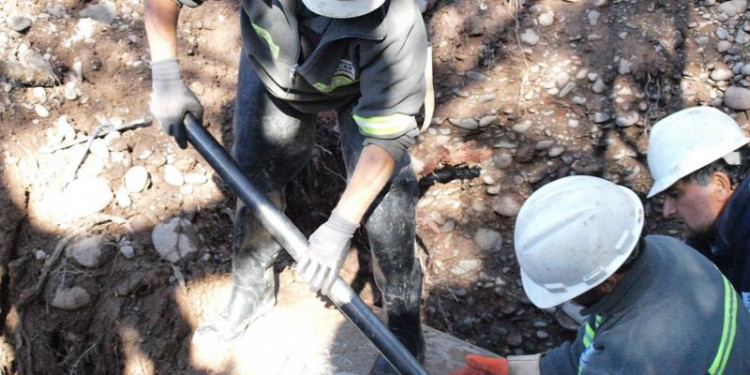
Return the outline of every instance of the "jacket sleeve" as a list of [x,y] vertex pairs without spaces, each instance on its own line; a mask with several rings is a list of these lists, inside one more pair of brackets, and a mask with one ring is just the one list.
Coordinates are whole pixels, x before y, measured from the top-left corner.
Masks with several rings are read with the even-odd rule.
[[577,374],[577,357],[575,354],[574,345],[569,342],[566,342],[561,345],[547,352],[540,360],[540,371],[541,375],[570,375]]
[[540,361],[540,369],[541,375],[607,375],[611,374],[628,375],[645,374],[636,370],[631,372],[630,369],[623,369],[617,364],[617,360],[611,356],[611,350],[605,350],[596,344],[592,344],[589,348],[585,349],[579,337],[574,343],[565,343],[559,347],[549,351]]
[[427,58],[427,39],[424,24],[417,12],[416,19],[395,14],[396,22],[409,22],[411,26],[402,30],[390,30],[384,40],[377,42],[377,48],[363,48],[363,64],[360,79],[361,96],[354,109],[353,117],[359,127],[360,133],[366,137],[365,144],[372,143],[380,144],[398,161],[401,154],[412,144],[418,132],[418,128],[415,117],[423,103],[426,89],[424,74]]

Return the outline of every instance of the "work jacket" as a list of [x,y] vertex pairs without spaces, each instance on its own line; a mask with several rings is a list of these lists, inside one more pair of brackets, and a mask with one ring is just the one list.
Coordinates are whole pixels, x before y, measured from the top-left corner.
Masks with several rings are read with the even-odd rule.
[[740,292],[745,308],[750,311],[750,258],[748,254],[750,250],[750,177],[746,177],[734,192],[720,213],[716,225],[716,238],[711,247],[708,256],[727,277],[736,289]]
[[541,375],[574,374],[662,375],[669,374],[750,374],[750,316],[739,301],[739,297],[727,279],[703,256],[679,240],[664,236],[647,236],[641,254],[616,286],[613,292],[582,312],[590,316],[589,321],[580,328],[575,342],[565,344],[548,352],[540,361]]
[[[387,0],[381,8],[360,17],[348,19],[331,19],[311,52],[304,57],[297,15],[298,0],[241,0],[241,25],[244,51],[269,93],[305,113],[313,113],[336,108],[354,100],[353,116],[364,136],[378,138],[391,139],[416,130],[417,126],[414,116],[419,112],[425,97],[425,70],[428,44],[423,20],[414,0]],[[200,5],[204,0],[175,0],[185,5],[192,6]]]

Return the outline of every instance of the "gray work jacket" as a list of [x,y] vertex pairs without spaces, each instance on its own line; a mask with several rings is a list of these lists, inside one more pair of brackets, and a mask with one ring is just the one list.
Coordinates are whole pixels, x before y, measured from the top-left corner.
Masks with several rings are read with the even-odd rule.
[[577,340],[549,351],[540,361],[541,375],[572,374],[664,375],[672,374],[750,374],[750,318],[734,288],[712,263],[696,251],[674,238],[662,236],[648,236],[642,253],[613,292],[583,312],[590,315],[590,319],[579,331]]
[[[358,100],[353,110],[353,117],[366,137],[392,139],[417,129],[415,117],[423,103],[425,94],[425,71],[428,44],[423,20],[414,0],[387,0],[382,7],[368,14],[353,19],[332,19],[314,50],[302,62],[300,36],[296,15],[296,0],[241,0],[241,26],[243,38],[243,48],[268,91],[274,96],[289,103],[302,112],[314,113],[339,107],[353,100]],[[204,0],[175,0],[189,6],[199,5]]]

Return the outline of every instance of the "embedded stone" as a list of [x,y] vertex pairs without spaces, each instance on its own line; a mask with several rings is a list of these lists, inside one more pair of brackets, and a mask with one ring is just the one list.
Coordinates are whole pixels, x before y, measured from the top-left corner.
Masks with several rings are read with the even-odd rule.
[[732,86],[727,89],[724,94],[724,104],[728,107],[732,109],[739,110],[745,110],[750,109],[750,90],[744,87]]
[[124,184],[127,191],[133,193],[137,193],[143,191],[148,185],[150,178],[149,174],[145,167],[141,166],[132,166],[126,173],[124,177]]
[[502,246],[502,235],[498,232],[490,229],[484,228],[479,228],[475,234],[474,241],[480,249],[490,252],[499,251]]
[[90,304],[92,299],[90,294],[82,287],[75,286],[71,288],[61,288],[57,289],[50,303],[51,306],[57,308],[70,311],[77,310]]
[[100,211],[107,207],[113,198],[113,194],[108,184],[104,179],[97,177],[85,177],[72,181],[63,193],[62,209],[63,215],[72,220],[86,216]]
[[106,245],[103,236],[94,236],[79,240],[66,248],[66,256],[74,259],[79,264],[85,267],[92,268],[96,268],[102,265],[103,261],[104,249]]
[[197,230],[194,225],[187,220],[176,217],[167,222],[156,225],[153,230],[151,237],[153,245],[162,258],[170,262],[174,263],[192,253],[197,251],[200,245],[200,239]]

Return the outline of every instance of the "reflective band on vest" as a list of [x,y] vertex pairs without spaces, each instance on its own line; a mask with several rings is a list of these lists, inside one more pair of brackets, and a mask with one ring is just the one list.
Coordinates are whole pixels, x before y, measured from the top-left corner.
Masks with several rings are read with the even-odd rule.
[[380,136],[395,134],[402,132],[414,123],[413,116],[402,114],[396,114],[385,116],[362,117],[355,114],[353,117],[363,133]]
[[578,374],[582,374],[584,363],[585,356],[592,345],[596,332],[599,327],[601,323],[602,318],[600,315],[596,315],[594,321],[594,327],[591,326],[591,320],[587,322],[584,328],[584,334],[582,338],[582,342],[584,346],[584,350],[583,350],[579,359]]
[[329,93],[339,87],[353,84],[357,81],[345,76],[341,75],[337,75],[332,77],[330,84],[327,84],[320,82],[315,83],[313,86],[318,90],[325,93]]
[[708,374],[715,375],[722,375],[731,352],[736,332],[736,326],[738,303],[736,293],[727,278],[723,277],[725,293],[724,298],[724,318],[722,334],[720,344],[715,357],[708,371]]
[[268,45],[271,53],[274,59],[278,59],[279,50],[280,50],[279,46],[274,43],[273,39],[268,31],[264,28],[253,23],[251,23],[252,26],[260,38],[261,37]]

